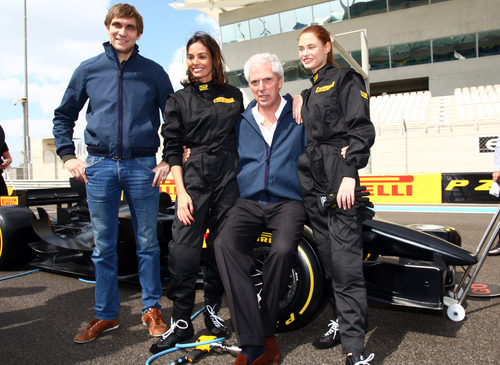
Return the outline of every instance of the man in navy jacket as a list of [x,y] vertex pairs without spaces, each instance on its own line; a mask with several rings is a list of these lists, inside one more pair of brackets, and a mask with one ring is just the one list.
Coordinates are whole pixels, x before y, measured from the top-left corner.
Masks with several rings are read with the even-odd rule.
[[[117,278],[118,215],[122,189],[128,201],[134,228],[139,278],[142,288],[142,322],[148,326],[150,335],[159,336],[167,331],[167,327],[161,318],[160,300],[162,292],[160,277],[160,251],[157,238],[157,220],[159,196],[158,183],[169,174],[169,165],[164,161],[156,163],[156,155],[160,142],[158,132],[160,121],[160,113],[164,108],[167,97],[173,90],[168,76],[160,65],[139,55],[136,43],[143,31],[143,18],[132,5],[118,4],[110,9],[105,19],[105,24],[110,41],[104,44],[104,53],[85,61],[75,70],[60,106],[55,111],[53,131],[58,154],[73,177],[85,182],[95,246],[92,256],[96,280],[94,318],[74,338],[75,343],[85,343],[93,340],[102,333],[118,327],[120,303]],[[86,115],[85,143],[89,154],[85,162],[75,157],[75,146],[72,140],[74,126],[80,111],[88,100],[89,104]]]
[[[283,68],[276,56],[265,53],[252,56],[245,64],[245,76],[256,99],[250,103],[236,126],[240,172],[237,177],[241,196],[228,213],[227,221],[215,242],[215,249],[218,268],[226,291],[233,323],[236,328],[242,352],[238,355],[235,364],[246,365],[278,364],[281,356],[280,350],[274,338],[279,300],[287,286],[290,271],[296,260],[298,242],[301,236],[306,218],[301,196],[297,173],[297,162],[305,147],[305,132],[303,126],[295,122],[292,115],[292,99],[290,95],[281,96],[280,92],[283,82]],[[272,233],[272,243],[270,253],[264,264],[260,308],[250,274],[254,264],[252,248],[265,227]]]

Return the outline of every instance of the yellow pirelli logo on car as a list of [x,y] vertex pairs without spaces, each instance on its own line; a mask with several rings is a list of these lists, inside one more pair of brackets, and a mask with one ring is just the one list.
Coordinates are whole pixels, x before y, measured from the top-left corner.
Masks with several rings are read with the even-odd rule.
[[234,98],[228,98],[222,97],[218,97],[213,100],[214,103],[234,103]]
[[1,196],[0,199],[0,206],[17,206],[19,203],[18,197],[16,196]]
[[318,93],[327,91],[333,88],[335,84],[335,81],[334,81],[330,84],[325,86],[317,87],[315,91],[315,93]]

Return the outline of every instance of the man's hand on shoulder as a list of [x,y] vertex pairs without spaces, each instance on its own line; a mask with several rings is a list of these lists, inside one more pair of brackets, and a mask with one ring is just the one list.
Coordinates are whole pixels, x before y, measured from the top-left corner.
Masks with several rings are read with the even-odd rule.
[[295,95],[292,97],[293,101],[292,110],[293,117],[295,120],[297,124],[301,124],[303,122],[301,114],[301,111],[303,103],[303,99],[301,95],[299,94],[300,95]]
[[64,163],[65,168],[71,173],[71,175],[77,180],[84,181],[86,184],[88,181],[88,179],[85,173],[85,168],[88,166],[87,163],[76,158],[73,158],[68,160]]
[[152,186],[159,186],[161,181],[165,180],[170,172],[170,167],[168,163],[164,161],[162,161],[152,170],[155,174],[152,184]]
[[182,163],[185,164],[191,155],[191,149],[189,148],[184,145],[183,148],[183,152]]

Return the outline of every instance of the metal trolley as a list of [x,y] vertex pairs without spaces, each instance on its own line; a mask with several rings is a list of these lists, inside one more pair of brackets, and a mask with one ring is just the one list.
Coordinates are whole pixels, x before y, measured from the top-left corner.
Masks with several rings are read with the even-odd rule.
[[493,246],[500,231],[500,205],[492,218],[486,230],[473,255],[477,262],[475,265],[471,265],[466,267],[462,277],[452,290],[448,292],[449,295],[443,298],[444,304],[447,308],[447,316],[454,321],[462,321],[465,317],[465,311],[463,304],[475,280],[485,261],[489,251]]

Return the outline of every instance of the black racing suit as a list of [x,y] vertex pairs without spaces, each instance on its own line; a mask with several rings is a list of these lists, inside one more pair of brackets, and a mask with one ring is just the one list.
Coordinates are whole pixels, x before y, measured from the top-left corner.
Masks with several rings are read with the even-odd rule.
[[[318,203],[319,198],[328,194],[336,194],[344,177],[353,177],[359,187],[358,169],[367,165],[371,146],[374,142],[375,132],[369,117],[369,101],[362,77],[351,69],[339,69],[327,64],[316,73],[311,80],[312,87],[302,92],[303,101],[302,116],[306,130],[307,146],[298,163],[300,185],[309,221],[313,229],[320,257],[327,277],[331,281],[340,328],[342,346],[345,353],[354,352],[363,353],[367,308],[366,291],[362,268],[362,220],[358,213],[358,204],[348,210],[330,209],[323,211]],[[341,148],[349,145],[345,160],[341,155]]]
[[227,85],[220,87],[209,81],[209,83],[189,85],[173,94],[167,100],[165,111],[165,122],[162,131],[166,146],[165,153],[169,166],[182,165],[183,145],[191,149],[191,155],[183,167],[183,178],[186,190],[192,199],[194,210],[192,224],[185,226],[176,216],[172,228],[172,240],[169,244],[168,265],[171,275],[166,295],[174,302],[172,318],[176,320],[181,319],[189,321],[194,305],[196,278],[199,271],[203,239],[206,229],[210,232],[206,239],[207,247],[207,265],[204,273],[205,285],[205,303],[212,306],[219,306],[223,290],[217,270],[213,250],[213,242],[228,209],[232,207],[239,195],[237,180],[238,161],[234,126],[243,110],[243,100],[241,92],[237,88]]
[[[0,125],[0,164],[3,163],[3,153],[9,151],[9,149],[5,141],[5,134],[2,127]],[[0,196],[7,196],[8,194],[8,190],[4,179],[2,175],[4,171],[0,169]]]

